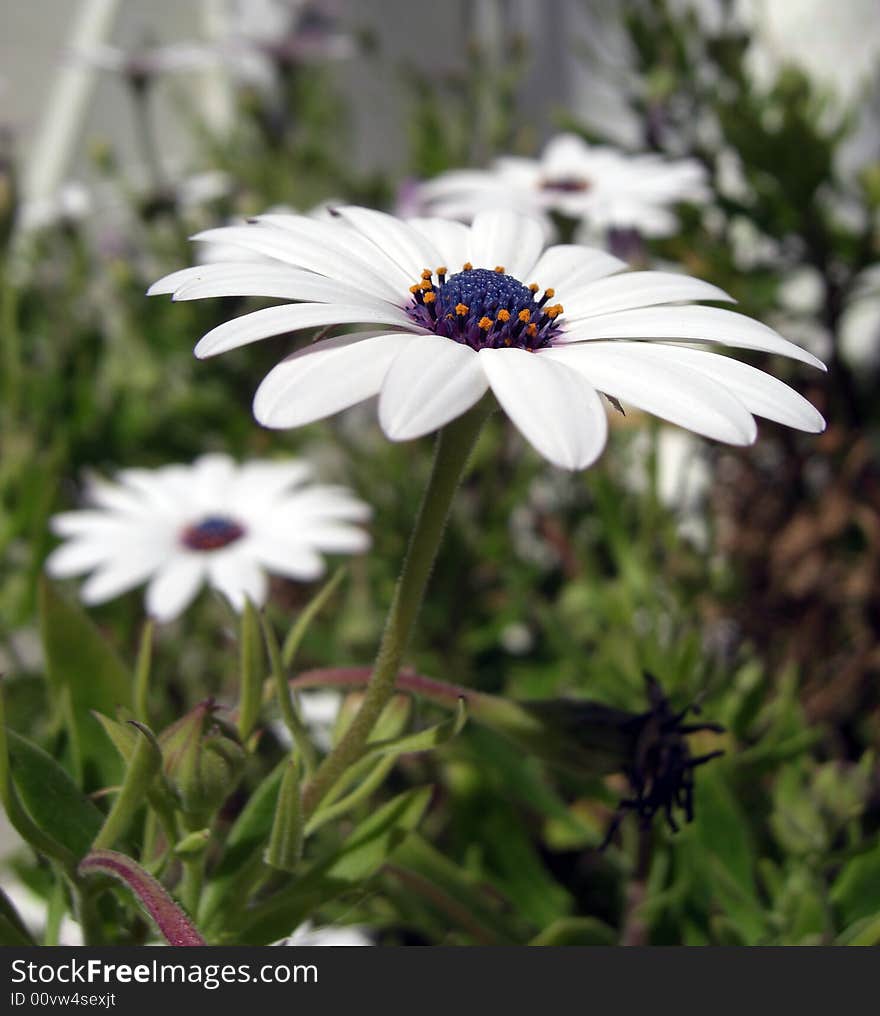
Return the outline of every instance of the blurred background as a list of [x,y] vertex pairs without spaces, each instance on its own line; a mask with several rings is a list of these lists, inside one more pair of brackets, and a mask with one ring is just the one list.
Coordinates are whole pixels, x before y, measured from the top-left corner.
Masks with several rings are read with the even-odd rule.
[[[819,438],[764,422],[751,449],[724,448],[635,413],[614,414],[611,446],[594,470],[571,477],[542,464],[500,420],[485,434],[452,522],[411,658],[423,673],[519,698],[586,697],[636,712],[645,708],[643,671],[652,671],[679,708],[698,699],[707,718],[725,724],[724,757],[698,774],[696,821],[676,836],[658,828],[648,854],[634,829],[606,854],[595,851],[623,786],[561,782],[487,733],[470,728],[437,758],[405,760],[394,784],[439,783],[425,839],[483,885],[512,939],[526,942],[557,921],[579,918],[576,941],[676,944],[810,944],[857,939],[880,913],[880,452],[880,27],[870,0],[667,0],[477,0],[470,2],[219,0],[6,1],[0,52],[0,220],[3,365],[0,491],[0,668],[4,671],[11,725],[51,748],[58,738],[42,682],[35,593],[53,512],[74,506],[89,473],[189,460],[208,449],[247,455],[309,454],[325,478],[348,483],[375,508],[373,553],[355,564],[344,592],[308,636],[303,667],[369,661],[430,459],[430,440],[395,447],[382,440],[371,408],[292,433],[263,432],[250,419],[252,390],[290,344],[277,338],[203,364],[191,357],[195,339],[230,313],[230,303],[146,301],[149,282],[196,259],[190,233],[277,206],[306,210],[335,199],[401,209],[414,184],[451,168],[488,165],[497,154],[533,155],[561,129],[628,150],[697,158],[707,169],[713,196],[703,207],[683,206],[675,235],[643,243],[650,266],[681,269],[725,288],[753,315],[826,360],[827,376],[775,361],[771,368],[814,402],[829,422]],[[232,695],[235,628],[222,604],[205,595],[186,617],[162,630],[157,646],[158,710],[169,720],[206,694]],[[391,871],[345,909],[391,944],[474,940],[469,930]],[[133,659],[143,610],[138,593],[91,612],[121,655]],[[39,893],[45,875],[10,841],[7,867]],[[277,581],[272,609],[289,617],[314,591]]]

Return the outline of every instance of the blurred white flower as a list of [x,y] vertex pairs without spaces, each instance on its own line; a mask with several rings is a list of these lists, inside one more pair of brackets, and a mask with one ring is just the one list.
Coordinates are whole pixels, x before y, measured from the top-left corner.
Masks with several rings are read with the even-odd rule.
[[71,181],[63,185],[59,190],[49,197],[35,198],[22,202],[17,213],[16,226],[23,233],[29,233],[57,226],[73,225],[86,219],[93,212],[93,198],[88,188],[79,182]]
[[523,435],[546,459],[565,469],[585,469],[602,453],[608,424],[599,391],[708,437],[734,444],[750,444],[758,434],[752,413],[813,433],[824,429],[822,417],[807,401],[779,380],[738,360],[682,345],[682,339],[777,353],[821,367],[820,361],[764,325],[729,310],[681,303],[693,300],[730,300],[719,288],[687,276],[664,272],[622,272],[624,263],[604,252],[575,245],[544,246],[544,232],[534,219],[503,210],[479,213],[471,227],[443,219],[401,221],[374,210],[345,206],[325,222],[302,216],[266,215],[244,226],[208,230],[194,239],[226,242],[274,258],[275,264],[216,264],[180,270],[155,283],[149,293],[171,293],[177,301],[222,296],[259,296],[299,302],[262,309],[224,323],[205,334],[195,348],[199,357],[211,356],[268,337],[298,330],[360,324],[372,329],[329,338],[297,351],[273,369],[260,385],[253,405],[257,420],[267,427],[288,428],[314,422],[377,395],[380,425],[391,441],[409,440],[434,431],[470,409],[489,389]]
[[46,571],[60,578],[92,573],[81,588],[82,599],[89,604],[104,602],[148,580],[145,603],[149,614],[162,622],[180,615],[205,582],[219,591],[241,612],[247,599],[258,605],[266,601],[267,571],[301,581],[313,581],[326,571],[321,553],[359,553],[369,547],[368,535],[354,524],[368,519],[370,510],[344,487],[310,484],[311,467],[299,460],[274,461],[254,460],[239,465],[223,454],[204,455],[191,465],[170,465],[155,470],[127,469],[120,472],[116,482],[92,482],[87,494],[93,508],[57,514],[52,520],[52,530],[66,541],[47,558]]
[[336,926],[314,927],[311,921],[306,921],[301,925],[289,936],[274,944],[280,946],[375,946],[374,942],[364,930],[357,926]]
[[678,227],[674,206],[682,202],[704,202],[708,196],[705,168],[694,160],[670,160],[655,154],[631,155],[610,147],[592,146],[573,134],[561,134],[549,142],[538,159],[505,156],[496,160],[488,170],[453,170],[423,183],[414,196],[410,191],[407,201],[415,201],[427,212],[470,221],[480,210],[502,207],[544,216],[553,211],[578,221],[589,236],[596,237],[612,229],[633,229],[645,236],[667,236]]
[[192,42],[179,42],[165,45],[146,44],[129,49],[107,44],[75,48],[70,52],[73,59],[95,69],[118,74],[136,85],[141,85],[166,74],[196,72],[215,67],[221,59],[209,44]]
[[268,89],[275,85],[278,69],[297,64],[349,58],[355,49],[352,37],[337,27],[333,4],[311,0],[236,0],[217,44],[217,52],[223,57],[225,66],[234,76],[258,88]]
[[[343,699],[342,693],[334,690],[310,690],[297,692],[300,716],[311,734],[313,743],[322,750],[329,750],[332,745],[332,735],[339,713]],[[285,749],[293,746],[293,740],[285,724],[277,721],[273,726],[273,733]]]
[[880,264],[865,270],[860,277],[852,298],[842,314],[840,322],[840,344],[841,354],[846,362],[855,369],[876,369],[880,364]]

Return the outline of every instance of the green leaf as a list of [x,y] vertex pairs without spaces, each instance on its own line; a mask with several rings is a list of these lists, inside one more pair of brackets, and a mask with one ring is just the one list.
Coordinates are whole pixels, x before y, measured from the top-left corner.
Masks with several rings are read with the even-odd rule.
[[248,599],[241,617],[239,643],[240,641],[240,682],[238,712],[238,732],[241,742],[245,742],[253,730],[258,720],[261,706],[264,666],[259,617],[253,603]]
[[36,826],[45,834],[62,846],[76,859],[86,855],[103,821],[103,814],[80,790],[56,760],[42,749],[14,731],[6,730],[11,774],[20,799]]
[[279,790],[275,814],[268,844],[265,855],[265,862],[270,866],[281,871],[294,872],[299,865],[303,844],[303,822],[301,792],[301,776],[299,760],[295,757],[290,759],[286,765]]
[[530,946],[613,946],[617,944],[617,934],[613,929],[596,918],[586,917],[566,917],[553,922],[531,941]]
[[40,619],[49,682],[58,701],[62,704],[71,741],[74,771],[78,782],[88,790],[117,784],[121,776],[121,767],[116,753],[111,750],[92,710],[112,715],[119,706],[131,707],[132,677],[84,611],[61,596],[47,580],[43,579],[40,586]]
[[424,901],[441,913],[445,924],[451,923],[458,926],[478,944],[510,945],[521,944],[511,934],[511,921],[503,915],[497,894],[490,894],[477,878],[439,852],[415,831],[396,851],[389,873],[402,883],[407,892],[420,894]]
[[880,913],[856,922],[839,935],[835,944],[842,946],[880,946]]
[[880,913],[880,844],[870,852],[851,859],[842,868],[832,887],[830,894],[831,901],[841,912],[844,923],[854,922]]
[[218,916],[227,917],[243,906],[247,887],[262,870],[262,852],[270,834],[280,785],[286,764],[285,759],[267,776],[251,794],[246,804],[229,831],[221,858],[204,893],[199,919],[209,930]]
[[462,730],[467,718],[465,702],[463,698],[458,701],[455,715],[436,725],[415,733],[380,741],[369,742],[362,757],[367,758],[391,754],[396,757],[400,755],[428,751],[443,745],[454,737]]
[[125,832],[134,816],[146,800],[153,783],[162,766],[162,754],[155,736],[149,728],[137,721],[129,721],[139,736],[127,766],[124,780],[111,809],[92,844],[93,851],[112,847]]
[[0,946],[34,946],[38,944],[33,938],[7,895],[0,888]]
[[282,938],[322,904],[346,891],[357,887],[373,876],[419,823],[430,800],[431,787],[413,788],[393,799],[372,815],[349,836],[338,852],[303,874],[297,882],[265,902],[254,907],[236,927],[228,930],[229,938],[240,944],[265,944]]

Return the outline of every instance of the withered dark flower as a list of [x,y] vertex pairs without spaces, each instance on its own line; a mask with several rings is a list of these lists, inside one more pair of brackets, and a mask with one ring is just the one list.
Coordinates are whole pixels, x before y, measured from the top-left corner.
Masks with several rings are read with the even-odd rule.
[[641,828],[649,828],[660,810],[674,833],[680,829],[675,816],[675,810],[683,811],[686,822],[692,822],[694,815],[694,769],[723,754],[720,749],[697,756],[692,755],[686,738],[688,734],[704,731],[723,732],[724,728],[716,723],[684,723],[688,713],[699,713],[699,707],[692,703],[679,712],[674,712],[658,681],[653,675],[646,673],[645,678],[650,707],[647,711],[631,718],[625,725],[633,738],[632,760],[622,768],[632,791],[632,796],[621,800],[599,849],[604,850],[610,843],[624,818],[631,813],[637,815]]

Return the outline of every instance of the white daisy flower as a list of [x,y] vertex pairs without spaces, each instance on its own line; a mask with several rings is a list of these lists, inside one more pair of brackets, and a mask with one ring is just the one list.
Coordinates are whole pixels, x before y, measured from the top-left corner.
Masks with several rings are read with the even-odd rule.
[[381,428],[392,441],[410,440],[438,429],[473,406],[489,389],[528,441],[551,462],[566,469],[583,469],[595,461],[606,443],[607,419],[599,392],[711,438],[742,446],[756,440],[755,414],[810,432],[822,431],[825,422],[812,405],[778,379],[737,360],[682,344],[688,340],[782,354],[822,368],[822,362],[761,323],[725,309],[681,304],[690,300],[730,300],[726,293],[705,282],[669,272],[623,272],[625,264],[607,253],[575,245],[544,246],[543,228],[533,219],[503,210],[480,212],[471,227],[443,219],[401,220],[377,211],[347,206],[326,222],[301,216],[267,215],[245,226],[208,230],[194,239],[227,242],[274,258],[273,266],[248,263],[200,266],[175,272],[154,284],[149,293],[172,293],[177,300],[224,296],[261,296],[301,302],[262,309],[226,322],[206,333],[195,348],[198,357],[212,356],[267,337],[304,329],[360,324],[370,329],[332,337],[298,350],[270,371],[255,394],[255,418],[269,428],[288,428],[311,423],[377,395]]
[[606,146],[592,146],[574,134],[560,134],[549,142],[538,159],[507,156],[496,159],[489,170],[453,170],[421,185],[416,200],[430,213],[470,221],[481,209],[503,207],[542,216],[555,212],[581,222],[589,235],[599,235],[613,229],[634,229],[644,236],[667,236],[678,228],[673,206],[682,202],[702,202],[708,197],[705,168],[693,159],[671,160],[656,154],[631,155]]
[[248,600],[259,606],[266,600],[268,572],[300,581],[314,581],[326,571],[321,553],[360,553],[370,545],[368,535],[354,523],[368,519],[371,510],[345,487],[310,484],[311,468],[300,460],[273,461],[255,460],[239,464],[223,454],[209,454],[190,465],[168,465],[155,470],[127,469],[118,473],[117,482],[93,482],[88,492],[93,508],[56,514],[51,521],[53,531],[66,540],[47,558],[46,569],[53,577],[64,578],[90,573],[80,592],[87,604],[102,603],[146,581],[146,611],[160,622],[179,616],[205,582],[222,593],[239,612]]

